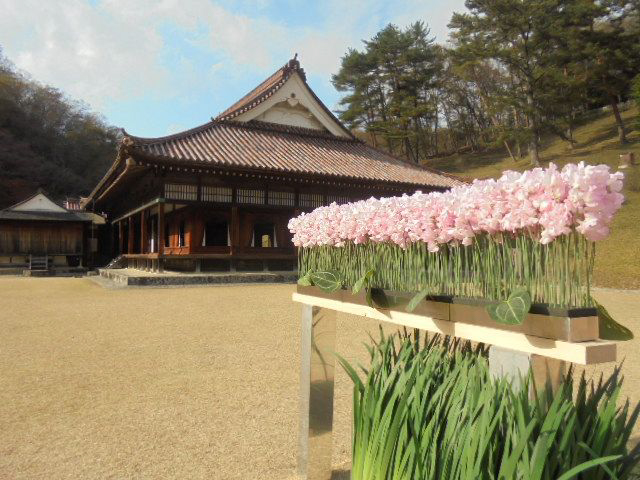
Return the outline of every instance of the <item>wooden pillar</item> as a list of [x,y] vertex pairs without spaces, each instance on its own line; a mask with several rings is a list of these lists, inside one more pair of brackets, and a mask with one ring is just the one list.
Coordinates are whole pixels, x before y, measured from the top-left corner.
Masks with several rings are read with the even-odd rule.
[[81,237],[82,241],[80,243],[80,250],[81,248],[79,259],[79,267],[84,267],[82,266],[86,264],[85,259],[86,250],[85,247],[87,237],[86,232],[86,225],[81,225],[80,229],[81,231]]
[[240,245],[240,228],[238,207],[233,206],[235,207],[231,207],[230,237],[231,242],[231,246],[230,250],[232,255],[238,253],[238,248]]
[[[229,227],[230,237],[230,252],[231,256],[230,263],[230,272],[236,272],[236,266],[234,256],[239,253],[240,239],[240,223],[239,218],[238,207],[235,206],[231,207],[230,223]],[[235,195],[235,189],[234,192]]]
[[165,234],[164,232],[165,228],[164,209],[165,203],[158,203],[158,214],[157,237],[157,250],[158,256],[157,269],[158,273],[163,271],[163,257],[165,242]]
[[117,224],[118,231],[117,254],[120,255],[124,253],[123,242],[123,232],[122,221],[118,221]]
[[128,219],[128,229],[129,227],[128,236],[128,244],[127,253],[131,254],[134,253],[134,235],[135,231],[134,224],[134,219],[131,215]]
[[189,253],[197,253],[201,249],[203,241],[204,232],[205,224],[204,217],[201,210],[199,209],[194,212],[192,218],[191,231],[189,247]]
[[148,248],[147,246],[148,240],[147,221],[147,211],[143,210],[140,214],[141,229],[140,248],[140,253],[146,253]]
[[193,253],[193,247],[195,235],[196,219],[196,215],[192,209],[184,219],[185,225],[185,230],[184,235],[185,245],[183,245],[187,247],[187,253],[189,254]]

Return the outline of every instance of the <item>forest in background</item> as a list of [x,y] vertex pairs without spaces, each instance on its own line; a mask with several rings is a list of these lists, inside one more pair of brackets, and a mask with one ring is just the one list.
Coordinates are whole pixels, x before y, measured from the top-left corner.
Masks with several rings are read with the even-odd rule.
[[336,89],[344,93],[339,116],[352,130],[363,132],[360,136],[373,144],[416,163],[427,163],[428,159],[457,153],[478,152],[498,147],[505,149],[514,160],[529,154],[532,166],[540,164],[540,143],[543,136],[554,135],[566,142],[570,149],[575,143],[574,130],[585,113],[604,107],[610,108],[616,119],[619,142],[626,143],[626,127],[619,113],[619,104],[630,98],[635,76],[636,92],[640,92],[640,81],[636,76],[640,70],[640,0],[466,0],[467,12],[454,14],[450,22],[450,41],[448,46],[437,45],[430,36],[428,27],[420,20],[404,30],[390,24],[364,43],[362,50],[350,49],[342,59],[340,71],[331,78]]
[[108,125],[102,117],[90,111],[85,104],[67,97],[61,90],[41,84],[18,71],[2,54],[0,49],[0,209],[9,206],[34,193],[38,188],[42,188],[56,201],[64,200],[66,196],[86,195],[92,190],[114,160],[119,134],[117,129]]

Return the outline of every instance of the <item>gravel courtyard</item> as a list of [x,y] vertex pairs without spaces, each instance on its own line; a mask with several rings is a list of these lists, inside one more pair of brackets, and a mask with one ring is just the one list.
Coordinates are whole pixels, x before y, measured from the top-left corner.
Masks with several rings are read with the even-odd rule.
[[[125,478],[290,479],[294,478],[297,435],[299,328],[300,307],[290,301],[293,285],[256,285],[158,289],[105,289],[87,278],[34,278],[0,277],[0,479],[120,479]],[[337,368],[334,461],[337,471],[349,469],[351,384],[342,371]],[[348,358],[366,360],[367,331],[376,332],[378,323],[339,315],[337,350]],[[620,319],[640,336],[640,294],[602,290],[596,296]],[[620,345],[620,358],[625,358],[625,394],[640,401],[640,340]],[[336,478],[348,478],[346,472]]]

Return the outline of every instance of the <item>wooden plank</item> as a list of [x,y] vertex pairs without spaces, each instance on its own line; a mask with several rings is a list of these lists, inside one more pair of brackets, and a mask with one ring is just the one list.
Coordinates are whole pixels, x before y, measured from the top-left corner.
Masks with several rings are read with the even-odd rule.
[[[569,316],[568,312],[563,315],[536,314],[530,313],[525,318],[521,325],[501,325],[499,329],[529,334],[540,337],[573,342],[595,340],[599,339],[599,324],[597,316]],[[476,302],[470,299],[456,298],[452,301],[436,300],[420,302],[412,313],[416,315],[428,316],[434,318],[485,326],[496,329],[496,323],[489,315],[485,307],[486,303],[480,301]],[[350,290],[340,290],[330,293],[326,293],[314,286],[297,286],[297,292],[303,294],[363,305],[368,305],[363,290],[354,296]],[[404,292],[398,292],[386,291],[382,296],[396,303],[388,308],[403,311],[414,295]],[[376,308],[383,308],[378,303]]]
[[136,214],[142,211],[142,210],[149,209],[155,205],[158,204],[164,205],[164,198],[159,197],[141,206],[129,211],[126,213],[118,217],[111,221],[112,224],[114,224],[127,219],[127,218]]
[[502,347],[584,365],[616,361],[617,344],[611,342],[598,340],[585,342],[570,342],[539,337],[519,332],[514,332],[496,328],[459,322],[453,322],[396,310],[381,310],[362,305],[326,298],[294,293],[292,297],[295,302],[331,309],[341,312],[378,320],[437,333]]
[[[521,325],[502,325],[501,329],[517,332],[524,333],[541,337],[572,342],[579,342],[599,339],[599,324],[597,316],[581,317],[565,317],[535,314],[528,314]],[[466,304],[452,303],[450,307],[451,315],[450,321],[470,323],[483,326],[494,327],[495,323],[490,317],[485,308]]]

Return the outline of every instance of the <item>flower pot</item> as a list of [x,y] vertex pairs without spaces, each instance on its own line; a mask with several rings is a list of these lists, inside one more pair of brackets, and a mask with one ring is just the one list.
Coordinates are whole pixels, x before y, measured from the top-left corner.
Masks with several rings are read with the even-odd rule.
[[[572,342],[580,342],[593,341],[599,338],[598,318],[595,308],[570,308],[566,309],[549,307],[543,304],[534,304],[521,325],[508,325],[496,322],[490,318],[486,308],[490,301],[449,296],[431,296],[418,304],[411,314],[417,316],[429,317],[441,321],[464,323],[508,331],[521,333],[535,337]],[[414,293],[398,292],[379,289],[372,289],[370,301],[363,290],[354,295],[348,288],[329,293],[315,286],[303,286],[297,285],[298,293],[366,307],[371,302],[374,308],[381,311],[392,310],[404,312]]]

